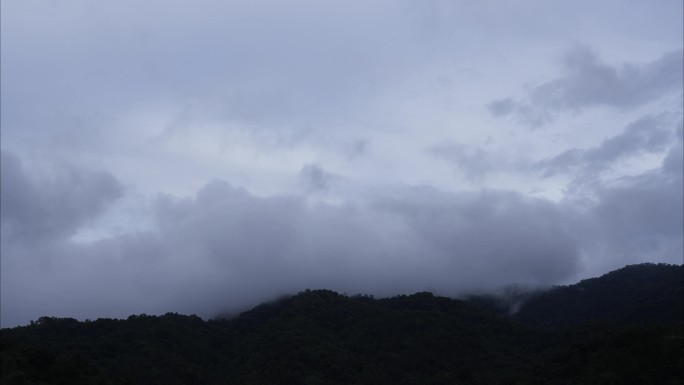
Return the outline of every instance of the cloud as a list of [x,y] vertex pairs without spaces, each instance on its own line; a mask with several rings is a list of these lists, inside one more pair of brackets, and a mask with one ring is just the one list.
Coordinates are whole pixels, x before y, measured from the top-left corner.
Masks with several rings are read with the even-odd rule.
[[309,192],[326,191],[334,180],[340,178],[335,175],[326,171],[321,167],[315,164],[308,164],[303,166],[298,175],[300,183],[305,190]]
[[668,152],[660,167],[635,176],[622,178],[617,181],[594,184],[595,203],[582,212],[576,233],[583,241],[587,268],[606,271],[627,264],[657,260],[669,263],[681,264],[684,253],[684,233],[683,178],[684,174],[682,144],[680,139]]
[[495,100],[489,103],[487,107],[491,114],[495,117],[501,117],[506,116],[510,114],[515,110],[516,106],[516,102],[511,98],[506,98]]
[[683,53],[681,49],[665,53],[659,58],[643,64],[625,63],[620,66],[613,66],[603,63],[595,52],[585,47],[578,47],[568,53],[564,59],[562,76],[531,88],[522,99],[507,98],[494,100],[487,105],[489,112],[496,117],[514,115],[521,121],[533,127],[541,126],[553,120],[559,113],[572,112],[577,113],[589,108],[606,107],[621,109],[631,109],[659,99],[667,94],[681,92],[683,60]]
[[[208,317],[219,311],[250,306],[282,293],[313,287],[387,295],[427,289],[446,294],[513,283],[552,284],[583,274],[582,279],[633,260],[671,261],[676,254],[681,217],[673,210],[681,179],[681,153],[664,116],[681,116],[681,1],[665,5],[582,2],[548,5],[527,1],[495,6],[487,2],[324,2],[234,1],[200,0],[190,8],[183,1],[107,2],[94,8],[87,0],[52,2],[27,0],[2,3],[2,239],[2,324],[13,325],[43,315],[95,317],[171,311],[195,312]],[[569,51],[558,76],[546,78],[517,95],[500,94],[501,88],[523,83],[548,69],[550,53],[568,44],[568,37],[588,42],[606,57],[624,55],[625,64],[605,61],[585,47]],[[491,115],[538,126],[571,114],[603,109],[583,116],[593,132],[566,132],[577,127],[563,122],[544,134],[507,129],[506,119],[482,119],[483,104]],[[653,162],[662,155],[664,164],[643,174],[641,160]],[[632,121],[635,115],[647,117],[614,134],[614,123]],[[556,201],[526,197],[522,191],[534,191]],[[456,169],[456,177],[434,158]],[[529,159],[543,159],[531,170]]]
[[667,149],[672,142],[673,136],[668,120],[652,116],[646,116],[628,125],[620,134],[603,140],[598,146],[585,149],[569,149],[558,155],[538,162],[533,167],[542,171],[544,176],[548,177],[560,173],[573,173],[579,171],[583,173],[596,173],[601,171],[620,160],[647,153],[661,153]]
[[491,174],[500,174],[504,173],[517,174],[525,172],[529,169],[529,161],[523,156],[515,156],[502,149],[495,150],[487,147],[473,144],[457,143],[443,143],[432,146],[427,149],[427,152],[439,159],[447,161],[459,174],[463,176],[469,181],[475,183],[484,183]]
[[[126,0],[94,9],[82,1],[71,1],[64,7],[43,7],[36,1],[5,5],[5,13],[14,15],[3,19],[3,31],[13,35],[3,46],[3,70],[13,74],[2,87],[15,91],[2,102],[12,104],[12,119],[24,123],[35,119],[35,110],[44,119],[64,120],[66,115],[87,115],[110,119],[128,113],[168,106],[175,111],[186,110],[198,119],[212,117],[219,121],[250,122],[254,129],[273,130],[285,127],[295,130],[307,125],[316,128],[364,111],[368,101],[373,99],[378,85],[387,82],[423,57],[411,36],[412,14],[402,12],[402,5],[374,4],[354,4],[336,1],[325,6],[308,1],[299,1],[287,8],[272,0],[245,2],[198,1],[191,10],[180,1],[152,1],[144,5]],[[43,84],[39,89],[28,88],[24,84]],[[377,23],[385,17],[392,17],[392,22]],[[398,44],[384,44],[388,39]]]
[[[310,287],[323,287],[351,293],[364,292],[383,296],[426,290],[453,295],[462,291],[496,287],[508,282],[519,282],[534,285],[551,284],[578,270],[577,244],[563,227],[561,210],[552,203],[502,192],[452,194],[429,188],[412,187],[379,195],[364,201],[352,201],[337,205],[307,202],[303,196],[282,196],[260,197],[221,181],[212,181],[205,186],[193,197],[182,198],[160,194],[153,203],[158,228],[154,231],[125,234],[86,244],[77,244],[62,238],[45,247],[38,247],[29,236],[21,239],[14,251],[13,264],[3,259],[3,325],[23,323],[44,313],[88,317],[107,315],[123,317],[132,312],[179,311],[211,316],[222,310],[246,307],[280,294],[294,292]],[[50,250],[48,265],[41,267],[30,256]]]
[[[506,191],[447,192],[428,186],[397,186],[337,204],[315,203],[300,195],[276,195],[261,197],[219,179],[208,183],[193,196],[181,197],[161,193],[150,202],[156,225],[153,230],[129,232],[85,244],[69,240],[74,229],[100,212],[104,204],[115,199],[116,185],[104,173],[82,172],[72,180],[88,181],[94,187],[84,190],[33,188],[50,184],[41,180],[28,182],[16,157],[5,155],[3,163],[3,201],[21,207],[19,196],[56,205],[76,199],[91,203],[74,214],[61,214],[69,231],[25,232],[10,242],[3,236],[2,283],[2,326],[25,323],[44,314],[88,318],[106,316],[124,317],[132,313],[177,311],[210,317],[221,311],[237,311],[284,293],[322,287],[349,293],[369,293],[381,296],[427,290],[449,295],[476,290],[495,289],[510,283],[545,285],[569,281],[587,269],[598,271],[647,260],[676,262],[682,256],[682,147],[680,142],[670,149],[660,168],[619,182],[594,184],[595,201],[577,206],[571,199],[558,203]],[[29,223],[18,220],[16,212],[3,210],[3,232],[7,223],[46,224],[56,217],[51,210],[38,209]]]
[[3,151],[1,164],[2,170],[1,198],[2,210],[2,232],[3,244],[17,242],[37,242],[70,237],[76,230],[101,213],[106,206],[123,195],[123,188],[115,178],[109,173],[73,167],[68,167],[59,171],[49,179],[34,181],[27,176],[19,159],[11,153]]
[[477,282],[515,282],[531,284],[555,282],[577,270],[578,245],[565,227],[563,208],[546,200],[525,197],[517,193],[502,191],[487,191],[451,194],[424,188],[405,196],[376,201],[375,204],[401,218],[430,246],[426,249],[443,258],[445,270],[430,272],[435,277],[443,277],[445,282],[435,282],[435,288],[445,284],[451,278],[477,287]]
[[460,143],[450,143],[437,145],[430,148],[429,152],[438,157],[447,160],[457,168],[466,178],[476,181],[481,181],[489,173],[497,169],[500,164],[490,153],[477,146],[473,146]]
[[[163,231],[164,238],[177,244],[176,250],[203,250],[193,258],[203,258],[237,277],[254,274],[252,278],[237,283],[244,285],[258,278],[284,290],[298,290],[304,285],[324,285],[347,291],[367,291],[384,294],[432,288],[452,293],[473,286],[497,285],[501,280],[522,281],[533,284],[547,283],[573,270],[574,246],[559,221],[561,217],[551,203],[525,198],[513,193],[469,194],[450,194],[431,189],[410,188],[406,191],[372,198],[365,202],[350,202],[341,205],[311,204],[296,196],[256,197],[225,182],[215,181],[204,187],[191,201],[166,198],[158,211],[161,222],[169,225]],[[521,221],[528,216],[538,218],[537,224],[507,230],[508,225]]]
[[371,144],[369,140],[361,139],[355,139],[346,145],[344,150],[347,155],[347,159],[352,159],[366,155],[369,153]]

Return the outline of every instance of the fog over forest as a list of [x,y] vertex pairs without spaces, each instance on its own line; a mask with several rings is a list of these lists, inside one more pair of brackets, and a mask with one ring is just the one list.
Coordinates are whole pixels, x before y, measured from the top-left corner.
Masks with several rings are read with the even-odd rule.
[[310,288],[388,296],[426,291],[448,296],[502,289],[508,285],[541,286],[571,283],[631,264],[646,262],[681,264],[684,255],[683,158],[683,5],[681,1],[635,2],[617,1],[370,1],[166,1],[6,0],[0,5],[1,151],[0,326],[13,327],[45,315],[85,319],[174,312],[210,317],[222,312],[236,312],[278,296]]

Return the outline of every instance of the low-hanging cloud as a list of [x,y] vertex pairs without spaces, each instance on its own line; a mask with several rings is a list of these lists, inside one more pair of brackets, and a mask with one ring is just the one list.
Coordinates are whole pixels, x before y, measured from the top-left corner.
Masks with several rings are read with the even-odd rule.
[[[41,224],[63,217],[67,231],[14,235],[11,242],[3,235],[2,282],[2,325],[7,326],[25,323],[44,314],[85,318],[176,311],[210,317],[222,311],[237,311],[279,295],[309,288],[327,288],[350,293],[368,293],[382,296],[426,290],[448,295],[498,288],[507,284],[546,285],[568,281],[588,268],[600,271],[654,258],[675,263],[682,254],[682,145],[676,142],[659,168],[617,183],[594,185],[595,202],[576,207],[572,201],[557,203],[508,191],[445,192],[429,186],[393,187],[338,204],[315,203],[301,195],[277,195],[261,197],[219,179],[208,183],[192,197],[158,194],[150,203],[156,225],[153,230],[130,232],[91,242],[75,242],[70,236],[88,220],[96,217],[120,193],[115,179],[106,173],[88,172],[77,175],[95,186],[89,189],[52,190],[25,186],[46,186],[41,180],[27,182],[18,158],[5,155],[2,189],[3,202],[11,202],[18,195],[53,206],[79,199],[94,203],[77,212],[42,210],[35,211],[30,223]],[[9,223],[20,223],[12,210],[2,211],[3,233]]]
[[[125,234],[85,244],[70,241],[66,234],[38,247],[27,237],[12,251],[16,257],[9,264],[3,257],[3,325],[24,323],[45,313],[83,317],[122,316],[136,312],[183,311],[209,316],[225,309],[238,309],[278,295],[313,287],[322,287],[352,293],[362,292],[383,295],[429,290],[452,295],[464,291],[498,287],[506,283],[551,284],[568,277],[578,270],[578,245],[565,227],[561,210],[549,201],[527,198],[513,192],[447,193],[430,188],[409,187],[361,200],[336,205],[310,202],[303,196],[258,197],[245,190],[219,180],[206,184],[194,197],[157,196],[153,203],[157,230]],[[34,254],[48,252],[47,263],[37,261]],[[3,192],[10,188],[3,182]]]
[[683,177],[684,173],[681,135],[679,139],[669,151],[659,167],[636,176],[620,178],[616,181],[599,183],[592,188],[597,202],[582,213],[575,232],[582,238],[588,260],[584,261],[587,268],[605,271],[625,264],[645,262],[656,260],[680,264],[684,253],[684,234]]

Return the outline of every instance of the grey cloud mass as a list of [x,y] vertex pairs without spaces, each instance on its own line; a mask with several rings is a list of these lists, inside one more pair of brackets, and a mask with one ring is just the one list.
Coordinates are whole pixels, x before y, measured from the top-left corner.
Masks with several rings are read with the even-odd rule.
[[682,49],[666,53],[658,58],[644,64],[626,63],[619,66],[613,66],[603,63],[594,51],[585,47],[578,47],[568,53],[563,60],[563,76],[534,87],[527,94],[528,101],[508,98],[494,100],[487,105],[492,115],[499,117],[514,114],[524,122],[533,126],[539,126],[551,121],[559,112],[577,112],[593,107],[633,108],[660,98],[669,93],[681,93],[682,79],[683,53]]
[[[169,310],[174,306],[183,311],[209,316],[221,309],[235,310],[279,293],[289,293],[311,287],[325,287],[352,293],[361,292],[379,295],[428,290],[451,295],[515,282],[533,285],[545,285],[570,276],[578,270],[578,246],[566,229],[559,208],[543,200],[525,198],[515,193],[453,194],[422,188],[412,188],[365,202],[352,202],[343,205],[311,204],[300,196],[277,196],[260,198],[222,181],[207,183],[192,199],[161,195],[154,200],[154,210],[159,226],[158,231],[121,236],[85,245],[54,238],[52,245],[36,245],[25,239],[18,247],[23,258],[6,265],[5,291],[26,293],[20,297],[6,296],[3,306],[10,315],[5,322],[22,324],[48,310],[95,318],[100,306],[90,307],[97,297],[114,304],[113,312],[119,317],[140,309]],[[49,251],[50,268],[42,271],[37,253]],[[29,288],[28,281],[39,283]]]
[[[645,153],[662,153],[673,143],[675,136],[675,131],[669,126],[667,120],[651,116],[640,119],[630,124],[618,135],[605,139],[598,146],[587,149],[571,149],[551,158],[536,163],[533,167],[543,170],[543,174],[547,177],[557,173],[575,171],[579,168],[586,172],[599,172],[617,161]],[[681,120],[677,126],[681,127]]]
[[381,0],[372,2],[244,0],[159,1],[9,0],[0,3],[1,153],[0,323],[3,327],[24,324],[43,315],[94,318],[174,311],[210,317],[224,311],[238,311],[282,294],[315,287],[382,296],[426,290],[447,295],[492,290],[511,284],[550,285],[595,276],[634,262],[682,263],[682,160],[684,5],[681,1],[641,2],[578,0],[504,2]]
[[670,261],[680,264],[684,253],[684,222],[683,189],[682,144],[681,139],[670,150],[659,167],[634,177],[626,177],[618,181],[599,185],[595,190],[597,201],[586,214],[582,221],[584,229],[579,235],[585,240],[591,264],[602,266],[610,263],[606,255],[621,255],[624,263],[638,263],[657,255],[667,256]]
[[1,166],[2,178],[2,235],[3,245],[18,242],[27,242],[32,243],[67,237],[73,234],[77,229],[102,212],[105,206],[123,195],[123,187],[111,174],[101,171],[95,171],[70,167],[59,171],[52,178],[35,181],[25,174],[19,159],[11,153],[2,152]]

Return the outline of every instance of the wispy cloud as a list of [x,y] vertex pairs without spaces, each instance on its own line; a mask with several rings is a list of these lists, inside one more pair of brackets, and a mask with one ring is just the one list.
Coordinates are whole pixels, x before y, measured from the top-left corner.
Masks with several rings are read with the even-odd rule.
[[651,102],[671,93],[681,93],[683,60],[684,53],[681,49],[666,53],[658,58],[644,64],[626,63],[619,66],[612,66],[601,62],[596,52],[586,47],[578,47],[568,53],[564,58],[562,75],[532,88],[525,93],[525,97],[520,99],[510,97],[491,101],[487,107],[490,113],[497,118],[512,115],[522,122],[533,127],[538,127],[552,121],[561,113],[576,113],[589,108],[606,107],[624,109],[633,108]]

